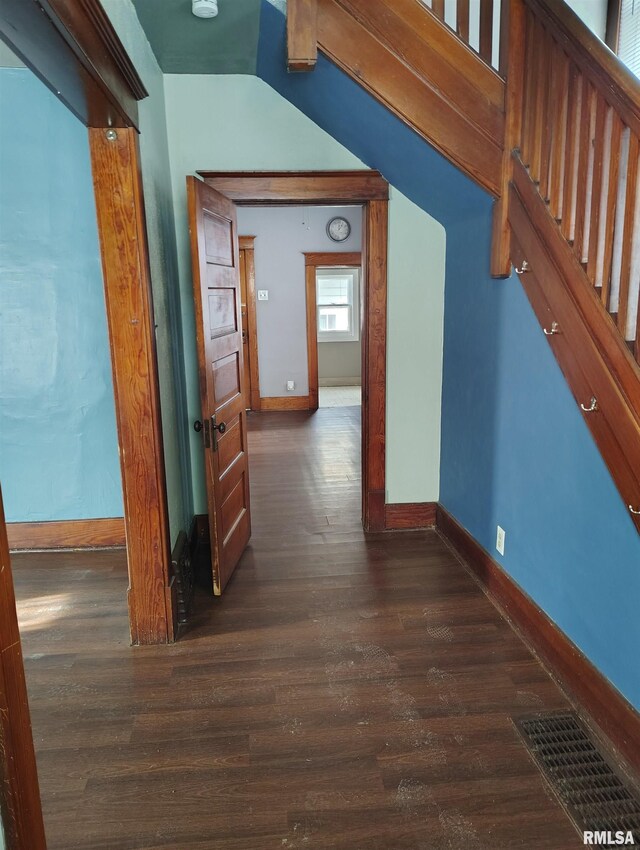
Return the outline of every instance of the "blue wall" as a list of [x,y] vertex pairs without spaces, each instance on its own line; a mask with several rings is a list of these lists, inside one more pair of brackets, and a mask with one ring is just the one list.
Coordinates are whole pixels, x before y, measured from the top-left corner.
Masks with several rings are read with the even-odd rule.
[[123,511],[110,360],[93,191],[86,129],[28,69],[0,69],[0,384],[0,477],[9,522],[122,516]]
[[639,710],[640,706],[640,673],[636,658],[640,642],[640,538],[578,410],[517,278],[493,281],[488,274],[492,200],[335,66],[320,56],[314,73],[290,75],[285,72],[284,17],[263,0],[257,74],[372,168],[378,168],[392,184],[447,227],[447,250],[441,476],[441,502],[494,556],[496,527],[499,522],[507,531],[504,568]]

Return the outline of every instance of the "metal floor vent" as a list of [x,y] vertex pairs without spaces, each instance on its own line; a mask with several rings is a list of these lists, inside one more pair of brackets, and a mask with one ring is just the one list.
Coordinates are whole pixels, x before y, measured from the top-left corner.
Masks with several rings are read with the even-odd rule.
[[514,721],[534,759],[578,830],[609,831],[613,834],[617,831],[632,832],[636,841],[640,839],[640,799],[604,759],[575,715],[568,713],[543,715]]

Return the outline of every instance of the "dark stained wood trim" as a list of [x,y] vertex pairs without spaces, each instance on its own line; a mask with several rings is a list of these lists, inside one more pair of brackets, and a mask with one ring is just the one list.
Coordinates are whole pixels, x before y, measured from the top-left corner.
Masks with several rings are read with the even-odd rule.
[[246,266],[246,279],[247,313],[250,327],[248,341],[250,360],[251,387],[250,400],[251,410],[259,411],[261,407],[259,371],[259,356],[257,336],[257,322],[255,260],[255,236],[239,236],[239,249],[245,252]]
[[309,409],[317,410],[319,393],[317,312],[316,299],[316,276],[318,267],[361,267],[362,261],[362,256],[360,252],[310,252],[304,254],[305,260],[305,294],[306,298],[308,373],[309,399]]
[[289,0],[287,7],[287,67],[290,72],[304,72],[313,70],[317,61],[317,0]]
[[309,410],[317,410],[319,405],[319,396],[318,387],[319,383],[318,366],[317,310],[316,271],[316,266],[307,263],[305,269],[305,295],[308,378]]
[[263,412],[268,411],[291,411],[312,410],[317,409],[311,406],[311,400],[310,396],[286,396],[282,397],[265,397],[261,398],[261,409]]
[[364,295],[363,302],[365,315],[362,324],[362,370],[363,510],[363,523],[365,530],[372,531],[384,530],[385,524],[384,510],[386,471],[386,366],[388,204],[385,199],[368,202],[363,209],[363,249],[362,262]]
[[613,746],[635,773],[640,772],[640,715],[613,685],[597,670],[580,650],[514,581],[456,519],[442,507],[437,508],[437,527],[443,538],[449,543],[480,582],[490,598],[564,689],[576,708]]
[[306,266],[323,267],[346,267],[361,266],[362,256],[360,252],[309,252],[304,254]]
[[86,125],[92,127],[109,127],[138,126],[137,102],[147,96],[147,92],[112,25],[98,0],[3,0],[0,16],[0,34],[15,52],[78,117]]
[[114,380],[114,391],[119,438],[128,550],[129,587],[128,596],[132,643],[138,644],[162,643],[174,640],[177,624],[176,588],[171,576],[169,530],[154,323],[137,133],[131,129],[118,130],[114,140],[103,129],[90,129],[89,134]]
[[331,205],[345,203],[359,204],[372,200],[386,200],[389,195],[389,184],[377,171],[367,170],[354,171],[300,172],[225,172],[200,170],[196,172],[207,183],[233,200],[236,204],[258,206],[263,205],[310,204]]
[[8,850],[47,850],[41,807],[39,788],[17,616],[4,512],[0,492],[0,753],[0,809]]
[[[364,312],[362,324],[362,505],[363,527],[368,531],[385,531],[385,471],[387,290],[388,214],[389,185],[379,173],[374,171],[318,172],[220,172],[200,170],[198,174],[209,184],[242,205],[331,204],[344,202],[363,205],[363,248],[361,259]],[[262,398],[261,405],[264,411],[273,403]]]
[[7,527],[10,550],[77,548],[99,548],[124,547],[126,543],[124,518],[120,517],[81,520],[38,522],[9,523]]
[[391,503],[385,505],[385,527],[389,530],[416,529],[435,527],[436,521],[436,502],[424,502],[422,503]]

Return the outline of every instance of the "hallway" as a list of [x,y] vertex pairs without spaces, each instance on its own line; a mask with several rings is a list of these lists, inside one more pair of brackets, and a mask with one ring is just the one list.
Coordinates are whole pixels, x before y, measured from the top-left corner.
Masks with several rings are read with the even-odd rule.
[[567,707],[562,694],[433,531],[364,536],[360,526],[359,408],[324,408],[315,413],[256,413],[249,416],[253,538],[222,600],[198,591],[190,630],[176,646],[131,648],[127,644],[124,552],[26,553],[13,559],[49,850],[405,850],[575,850],[583,844],[558,804],[551,798],[512,725],[511,717]]

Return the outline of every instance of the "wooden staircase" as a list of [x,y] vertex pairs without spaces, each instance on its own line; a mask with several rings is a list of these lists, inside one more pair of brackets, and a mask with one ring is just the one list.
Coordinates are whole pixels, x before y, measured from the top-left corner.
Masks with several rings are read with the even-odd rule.
[[[457,0],[455,20],[446,20],[443,0],[288,0],[287,25],[289,71],[311,71],[321,51],[486,191],[495,197],[491,273],[496,277],[509,277],[515,267],[549,342],[639,533],[640,523],[640,82],[561,0],[502,0],[501,9],[494,9],[494,0],[480,0],[479,13],[472,23],[470,0]],[[493,44],[493,14],[500,14],[500,44]]]

